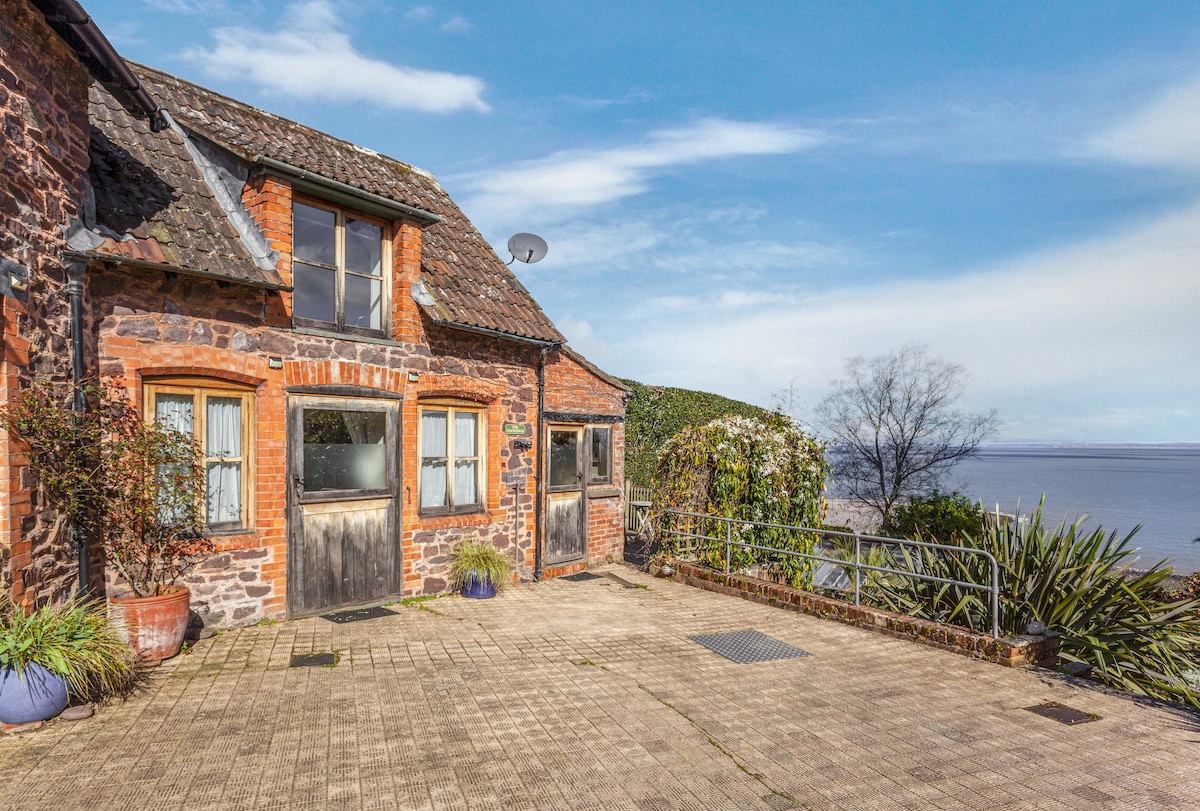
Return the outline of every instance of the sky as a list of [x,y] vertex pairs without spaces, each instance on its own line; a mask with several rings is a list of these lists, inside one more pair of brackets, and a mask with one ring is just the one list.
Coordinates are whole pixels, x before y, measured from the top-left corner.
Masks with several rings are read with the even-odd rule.
[[83,0],[120,54],[431,171],[506,261],[509,235],[533,231],[549,243],[545,260],[513,269],[573,346],[612,374],[649,384],[700,389],[764,405],[782,404],[806,422],[850,356],[883,355],[912,343],[962,367],[969,378],[962,409],[999,412],[1001,441],[1200,442],[1200,2],[753,2],[417,2],[314,0]]

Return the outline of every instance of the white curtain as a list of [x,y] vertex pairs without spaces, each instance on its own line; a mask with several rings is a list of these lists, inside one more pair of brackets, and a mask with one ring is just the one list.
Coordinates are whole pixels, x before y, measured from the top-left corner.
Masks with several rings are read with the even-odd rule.
[[159,393],[155,399],[155,418],[158,423],[168,428],[190,435],[194,434],[193,396],[188,394],[171,394]]
[[469,412],[465,413],[455,412],[455,426],[454,451],[456,458],[475,457],[477,415]]
[[463,506],[477,503],[476,484],[476,461],[456,461],[454,473],[454,502],[456,506]]
[[447,504],[447,411],[423,411],[421,419],[421,467],[419,487],[421,507],[441,507]]
[[206,467],[206,521],[211,524],[240,521],[241,514],[241,486],[242,464],[240,459],[231,460],[227,457],[241,457],[242,404],[240,398],[209,397],[207,401],[206,418],[206,457],[225,457],[225,461],[209,462]]

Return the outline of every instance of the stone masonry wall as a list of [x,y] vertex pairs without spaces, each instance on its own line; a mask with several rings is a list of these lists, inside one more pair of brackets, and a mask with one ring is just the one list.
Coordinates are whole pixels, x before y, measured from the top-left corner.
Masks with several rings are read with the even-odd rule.
[[[70,361],[68,313],[61,253],[65,244],[60,227],[78,211],[86,186],[88,155],[87,89],[90,78],[82,65],[34,7],[24,0],[0,1],[0,257],[25,266],[29,273],[29,304],[5,296],[1,303],[3,354],[0,364],[0,401],[6,402],[33,379],[67,379]],[[70,591],[77,573],[73,545],[54,533],[56,516],[45,507],[32,485],[22,450],[6,435],[0,438],[0,569],[3,589],[19,602],[43,601]]]

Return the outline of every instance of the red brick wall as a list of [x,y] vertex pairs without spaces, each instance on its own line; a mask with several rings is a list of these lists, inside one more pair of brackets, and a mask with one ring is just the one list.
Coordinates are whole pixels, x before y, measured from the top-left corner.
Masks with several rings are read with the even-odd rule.
[[[6,296],[1,303],[3,350],[0,362],[0,401],[7,401],[20,385],[35,377],[60,380],[68,375],[70,362],[64,270],[60,258],[64,245],[60,227],[77,212],[86,182],[88,136],[87,91],[89,76],[71,51],[47,25],[41,14],[24,0],[4,0],[0,7],[0,256],[28,267],[30,279],[28,306]],[[45,509],[31,487],[23,455],[5,435],[0,440],[0,552],[3,587],[16,600],[26,602],[53,597],[73,588],[76,574],[71,545],[57,542],[49,534],[54,515]]]

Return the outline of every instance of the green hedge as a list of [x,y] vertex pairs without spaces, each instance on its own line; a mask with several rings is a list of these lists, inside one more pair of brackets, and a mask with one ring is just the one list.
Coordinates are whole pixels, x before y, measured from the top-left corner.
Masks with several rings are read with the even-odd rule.
[[658,454],[666,442],[685,428],[691,426],[702,426],[721,416],[732,415],[764,419],[769,415],[768,410],[751,404],[709,393],[679,388],[650,386],[631,380],[622,380],[631,390],[626,407],[625,440],[625,476],[636,485],[649,486],[658,464]]

